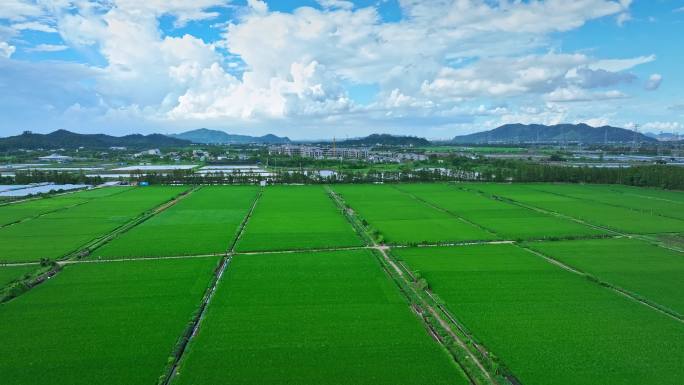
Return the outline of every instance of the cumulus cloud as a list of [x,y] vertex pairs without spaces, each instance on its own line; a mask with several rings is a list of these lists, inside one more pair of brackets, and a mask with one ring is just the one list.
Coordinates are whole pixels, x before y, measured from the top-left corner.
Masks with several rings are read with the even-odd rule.
[[664,131],[668,132],[677,131],[681,131],[684,129],[684,125],[679,122],[667,122],[656,121],[652,122],[648,122],[641,127],[645,130],[654,131],[658,132],[659,131]]
[[647,90],[652,91],[657,90],[660,86],[663,80],[662,75],[655,73],[651,75],[650,76],[643,87]]
[[262,0],[247,0],[248,5],[255,13],[260,14],[266,14],[268,11],[268,6],[266,2]]
[[50,44],[40,44],[30,48],[25,49],[27,50],[25,51],[32,52],[56,52],[63,51],[69,49],[69,47],[65,45],[60,44],[56,45]]
[[[294,121],[298,124],[312,117],[330,122],[343,115],[353,120],[364,114],[370,119],[405,116],[453,119],[468,116],[550,122],[569,116],[560,102],[615,99],[627,96],[613,88],[634,82],[635,76],[625,71],[656,59],[652,56],[604,60],[583,54],[529,54],[549,49],[551,33],[575,29],[590,20],[605,17],[624,18],[629,11],[630,0],[531,1],[399,0],[403,19],[392,23],[384,22],[375,7],[355,7],[351,1],[318,0],[319,8],[303,7],[290,12],[271,12],[264,0],[249,0],[231,21],[212,20],[224,33],[219,41],[205,41],[193,35],[169,36],[160,29],[160,17],[171,17],[176,26],[217,18],[216,7],[229,6],[229,0],[177,0],[39,1],[7,0],[14,11],[4,9],[14,32],[26,30],[58,32],[64,44],[40,44],[26,49],[36,51],[56,51],[71,46],[103,59],[88,74],[89,90],[98,103],[72,101],[68,106],[70,116],[99,114],[124,120],[147,119],[157,122],[220,121]],[[545,105],[537,110],[506,108],[500,100],[482,102],[481,98],[505,98],[514,96],[531,97]],[[378,91],[374,101],[362,106],[354,102],[346,91],[349,85],[372,85]],[[9,52],[12,37],[8,33],[0,52]]]
[[616,90],[611,90],[603,92],[591,92],[578,87],[570,86],[572,87],[559,88],[545,95],[545,99],[552,102],[577,102],[614,99],[620,99],[628,97],[626,94]]
[[583,123],[593,127],[601,127],[606,126],[610,124],[610,118],[606,117],[595,117],[597,118],[592,118],[581,120],[576,120],[574,124],[578,124]]
[[18,31],[30,30],[43,32],[48,33],[55,33],[58,31],[53,27],[44,23],[33,21],[29,22],[16,23],[11,25],[12,28]]
[[0,19],[5,19],[15,21],[21,21],[31,17],[37,17],[42,15],[43,11],[40,5],[33,1],[27,0],[3,0],[0,9]]
[[16,49],[15,47],[10,45],[6,42],[4,42],[0,41],[0,58],[10,58],[15,51]]
[[338,0],[317,0],[317,1],[322,7],[327,8],[338,8],[345,9],[349,10],[354,8],[354,3],[350,1]]
[[581,68],[571,69],[566,75],[566,79],[580,87],[585,88],[607,87],[617,85],[623,83],[632,83],[637,78],[634,74],[622,72],[613,72],[602,69],[598,69],[594,70],[580,67]]
[[436,97],[468,98],[473,97],[503,97],[527,94],[546,94],[548,101],[568,101],[610,99],[624,97],[622,93],[614,91],[588,93],[585,89],[613,86],[622,83],[630,83],[636,78],[633,74],[610,71],[602,68],[590,69],[597,64],[597,60],[582,54],[561,54],[549,53],[544,55],[530,55],[516,58],[502,57],[482,59],[472,65],[460,68],[443,67],[433,81],[423,82],[422,91],[425,95]]
[[635,67],[639,65],[648,63],[652,62],[656,60],[656,55],[648,55],[646,56],[641,56],[632,58],[622,59],[607,59],[599,60],[593,63],[588,67],[591,69],[596,70],[600,69],[608,71],[615,72],[624,71]]

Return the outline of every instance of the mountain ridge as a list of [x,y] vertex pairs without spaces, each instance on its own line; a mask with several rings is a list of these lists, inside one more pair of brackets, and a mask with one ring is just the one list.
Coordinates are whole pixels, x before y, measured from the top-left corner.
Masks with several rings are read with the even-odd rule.
[[375,133],[364,137],[348,139],[336,142],[338,146],[365,146],[370,147],[379,145],[384,146],[423,146],[430,145],[430,141],[424,138],[413,136],[408,136],[385,134],[379,134]]
[[169,137],[179,139],[187,140],[193,143],[202,144],[248,144],[252,143],[271,144],[282,144],[291,142],[288,137],[280,137],[273,134],[269,134],[261,136],[255,136],[234,134],[230,134],[221,130],[215,130],[204,128],[187,131],[177,134],[170,134]]
[[189,141],[171,138],[162,134],[152,134],[146,135],[138,134],[134,134],[118,137],[105,134],[82,134],[60,129],[47,134],[34,133],[27,131],[19,135],[0,138],[0,149],[28,149],[33,150],[41,148],[46,149],[66,148],[71,149],[82,147],[93,148],[125,147],[137,149],[148,148],[157,148],[180,147],[190,145]]
[[653,142],[657,140],[643,134],[622,128],[610,126],[593,127],[581,122],[580,124],[562,124],[552,125],[530,124],[508,124],[500,126],[494,129],[466,135],[457,136],[452,139],[452,143],[550,143],[577,142],[591,144],[616,143],[647,142]]

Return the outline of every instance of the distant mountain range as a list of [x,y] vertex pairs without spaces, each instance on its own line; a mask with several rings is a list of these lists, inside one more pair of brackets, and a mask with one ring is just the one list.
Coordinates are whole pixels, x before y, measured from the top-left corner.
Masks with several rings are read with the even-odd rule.
[[527,125],[521,124],[507,124],[491,130],[467,135],[457,136],[451,140],[456,143],[544,143],[578,142],[588,144],[619,143],[644,142],[656,142],[656,139],[630,130],[611,126],[593,127],[586,124],[562,124],[549,126],[534,124]]
[[181,147],[190,145],[189,141],[173,138],[160,134],[154,134],[146,135],[136,134],[117,137],[104,134],[81,134],[75,133],[65,130],[58,130],[48,134],[42,134],[32,133],[27,131],[20,135],[0,138],[0,150],[17,149],[55,149],[59,148],[72,149],[81,147],[101,149],[106,149],[112,147],[124,147],[136,149],[155,148]]
[[362,138],[349,139],[337,142],[337,145],[342,146],[364,146],[368,147],[379,146],[423,146],[430,145],[430,143],[427,139],[413,136],[396,136],[388,134],[373,134]]
[[217,130],[212,130],[204,128],[197,129],[177,134],[169,135],[170,137],[189,141],[193,143],[202,144],[248,144],[252,143],[263,144],[283,144],[292,142],[286,137],[281,137],[271,134],[257,137],[253,136],[243,135],[229,134],[223,131]]

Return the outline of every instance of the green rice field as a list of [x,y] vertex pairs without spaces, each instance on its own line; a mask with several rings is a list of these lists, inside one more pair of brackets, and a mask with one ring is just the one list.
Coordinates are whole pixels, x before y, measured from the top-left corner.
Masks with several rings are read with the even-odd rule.
[[257,203],[253,215],[247,224],[244,235],[238,242],[237,251],[261,251],[361,246],[360,239],[322,186],[277,186],[266,189]]
[[19,202],[0,205],[0,226],[2,226],[51,212],[81,204],[100,198],[120,193],[130,189],[126,187],[117,187],[113,188],[105,188],[69,193],[47,198],[26,200],[25,202]]
[[[515,184],[511,185],[501,184],[462,184],[467,188],[478,190],[494,195],[503,197],[523,204],[561,214],[584,221],[591,224],[605,227],[617,231],[638,234],[647,234],[677,232],[684,232],[684,221],[673,217],[666,217],[650,211],[643,211],[616,205],[612,205],[592,200],[587,200],[566,195],[540,190],[537,185]],[[558,188],[555,184],[548,188]],[[575,189],[576,185],[569,185],[570,187]],[[650,202],[649,198],[643,200]],[[620,198],[616,195],[615,200]]]
[[554,242],[542,242],[528,244],[531,248],[560,261],[572,267],[673,310],[684,315],[684,257],[681,253],[634,239],[620,238],[618,239],[585,240]]
[[[343,384],[356,385],[681,385],[684,377],[684,192],[621,186],[564,184],[405,183],[397,184],[271,185],[109,187],[0,205],[0,329],[0,384],[245,385]],[[36,272],[53,270],[51,278]]]
[[446,354],[430,337],[370,251],[340,251],[338,252],[254,255],[236,256],[231,263],[206,315],[203,326],[192,344],[175,383],[200,385],[235,384],[467,384],[463,375]]
[[399,249],[392,251],[411,269],[420,273],[427,281],[431,289],[445,301],[449,310],[489,349],[498,356],[523,384],[585,385],[606,384],[680,384],[684,374],[682,363],[684,348],[684,324],[547,262],[513,245],[486,245],[443,248]]
[[122,193],[99,198],[84,204],[62,210],[0,229],[0,262],[19,261],[34,261],[43,258],[56,259],[76,250],[81,246],[92,240],[104,235],[145,212],[172,199],[187,189],[183,187],[153,187],[132,189]]
[[256,196],[257,188],[249,186],[237,186],[232,188],[212,187],[205,187],[189,195],[170,208],[157,215],[95,251],[94,257],[101,258],[214,254],[226,252],[238,229],[250,208]]
[[461,190],[452,185],[438,184],[414,184],[401,186],[400,190],[414,195],[421,199],[490,230],[504,239],[537,239],[567,237],[597,236],[606,233],[570,220],[532,210],[501,201],[488,198],[475,192]]
[[29,273],[36,270],[36,266],[31,265],[25,266],[0,266],[0,288],[20,278],[25,274]]
[[588,201],[598,202],[603,204],[631,209],[647,214],[652,214],[684,220],[684,200],[678,194],[662,190],[639,188],[628,186],[598,185],[542,184],[534,184],[533,188],[539,190]]
[[487,240],[496,239],[495,235],[472,224],[464,221],[454,216],[416,200],[391,185],[342,185],[333,187],[359,216],[365,220],[382,235],[385,242],[393,244],[444,243],[471,240]]
[[17,298],[0,306],[0,352],[0,371],[3,385],[55,384],[88,385],[99,383],[129,385],[155,384],[164,371],[168,359],[209,284],[211,274],[217,265],[217,257],[196,259],[99,263],[85,263],[67,267],[55,277]]

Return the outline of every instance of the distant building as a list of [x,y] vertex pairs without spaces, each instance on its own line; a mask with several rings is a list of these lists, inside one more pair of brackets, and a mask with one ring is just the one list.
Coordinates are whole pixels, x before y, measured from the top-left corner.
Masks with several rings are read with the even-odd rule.
[[149,150],[143,151],[134,155],[134,157],[147,156],[161,156],[162,154],[160,150],[158,149],[151,149]]
[[273,146],[269,147],[269,154],[274,155],[282,155],[296,157],[300,157],[320,159],[327,158],[361,159],[368,158],[370,152],[368,148],[354,148],[332,147],[297,145],[282,145],[280,146]]
[[48,156],[39,157],[39,161],[43,161],[60,163],[64,163],[69,162],[73,160],[73,158],[69,156],[61,155],[54,153]]
[[398,153],[394,156],[401,161],[424,161],[428,160],[428,156],[424,155],[425,154],[407,153]]

